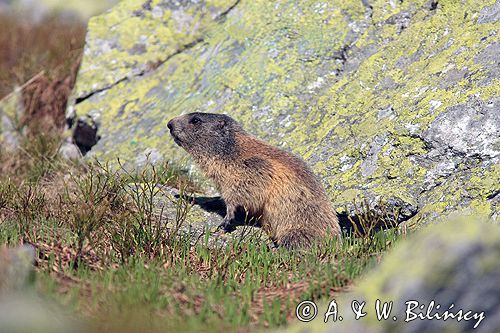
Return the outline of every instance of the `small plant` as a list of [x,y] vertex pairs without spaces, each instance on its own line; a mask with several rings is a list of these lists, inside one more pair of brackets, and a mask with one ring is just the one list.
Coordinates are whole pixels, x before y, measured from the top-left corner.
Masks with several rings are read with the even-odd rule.
[[36,229],[34,227],[39,219],[46,217],[47,213],[45,209],[46,202],[45,197],[37,185],[27,184],[22,184],[17,188],[8,180],[0,184],[0,222],[4,222],[12,217],[10,223],[16,226],[17,233],[21,238],[23,242],[31,242],[35,237]]
[[[129,256],[143,254],[150,258],[161,256],[170,251],[172,246],[177,240],[180,229],[185,221],[190,205],[186,200],[173,201],[170,194],[166,192],[162,184],[172,182],[173,175],[170,169],[153,165],[148,165],[141,170],[130,173],[125,167],[121,166],[120,170],[124,181],[122,189],[129,201],[129,208],[126,213],[121,215],[117,227],[111,229],[111,246],[119,252],[122,262],[126,262]],[[170,219],[165,209],[167,205],[175,208],[175,217]]]
[[34,137],[24,138],[22,144],[18,153],[24,155],[21,159],[25,161],[24,169],[26,167],[27,177],[27,182],[36,183],[40,181],[40,179],[61,167],[62,161],[59,160],[58,151],[61,140],[62,140],[60,135],[56,133],[44,134]]

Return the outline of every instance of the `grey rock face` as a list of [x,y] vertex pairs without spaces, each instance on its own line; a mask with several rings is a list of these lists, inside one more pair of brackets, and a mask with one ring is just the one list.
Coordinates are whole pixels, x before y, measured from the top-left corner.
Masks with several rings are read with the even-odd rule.
[[29,246],[24,246],[12,249],[6,248],[0,248],[0,295],[9,292],[13,292],[19,290],[26,284],[28,276],[32,270],[35,252],[33,247]]
[[58,151],[58,153],[63,159],[76,161],[81,159],[82,158],[82,154],[80,150],[77,145],[74,144],[71,139],[63,142],[61,146]]
[[492,160],[491,163],[498,163],[500,152],[500,97],[486,102],[477,101],[472,101],[468,104],[451,107],[446,111],[442,113],[430,124],[429,128],[424,134],[424,139],[429,143],[431,147],[437,147],[443,149],[442,153],[445,153],[447,149],[457,156],[461,155],[470,158],[477,158],[485,160]]
[[0,332],[38,332],[42,333],[57,332],[84,332],[76,323],[70,323],[69,319],[63,315],[62,311],[56,306],[40,299],[29,290],[29,277],[33,270],[33,265],[35,257],[35,248],[26,245],[15,248],[0,248]]
[[99,13],[110,7],[114,4],[118,2],[118,0],[106,0],[102,1],[94,0],[88,0],[84,2],[56,0],[0,0],[0,13],[4,13],[18,16],[19,18],[28,19],[35,22],[38,22],[56,13],[68,19],[87,19],[91,16]]
[[15,151],[19,148],[20,144],[21,136],[14,128],[10,119],[5,116],[0,114],[1,120],[2,131],[2,135],[1,148],[7,151]]
[[19,148],[22,135],[21,134],[18,128],[18,124],[24,112],[24,107],[21,102],[21,93],[19,89],[15,89],[11,94],[0,101],[0,149],[9,152],[15,151]]

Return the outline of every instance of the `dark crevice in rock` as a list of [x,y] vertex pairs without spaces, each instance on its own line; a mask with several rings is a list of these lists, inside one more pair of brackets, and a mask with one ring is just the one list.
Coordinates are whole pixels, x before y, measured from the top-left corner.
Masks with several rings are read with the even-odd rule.
[[[337,60],[341,63],[340,64],[342,68],[347,60],[348,53],[351,49],[353,45],[357,42],[357,40],[352,43],[343,45],[342,47],[330,53],[329,55],[325,56],[314,55],[307,58],[299,58],[300,61],[304,63],[312,63],[318,60],[323,60],[327,61],[332,60]],[[340,71],[336,74],[338,74],[342,71]]]
[[394,25],[398,27],[398,30],[396,31],[396,35],[400,35],[405,29],[407,29],[410,23],[411,17],[411,13],[406,12],[402,12],[389,17],[386,21],[385,19],[384,24]]
[[366,7],[368,16],[371,20],[373,17],[373,7],[369,2],[368,0],[361,0],[363,5]]
[[436,142],[429,138],[425,137],[425,135],[413,134],[409,134],[408,137],[418,139],[424,144],[423,148],[428,152],[435,151],[439,151],[441,154],[438,156],[447,156],[456,157],[460,159],[471,160],[477,160],[484,161],[489,160],[494,158],[494,157],[487,155],[480,154],[479,152],[468,152],[462,151],[448,144]]
[[81,117],[81,119],[78,119],[77,123],[73,132],[73,141],[77,146],[83,156],[87,154],[91,149],[95,145],[96,145],[100,138],[97,134],[98,130],[97,124],[89,116],[87,120],[85,117]]
[[66,120],[66,125],[68,129],[72,129],[74,124],[74,119],[75,121],[74,117],[67,117]]
[[236,0],[233,4],[232,6],[231,6],[226,10],[217,16],[215,20],[218,21],[223,20],[238,4],[242,1],[240,0]]
[[421,187],[419,194],[420,196],[426,193],[430,192],[434,189],[442,184],[442,182],[438,181],[434,181],[433,183],[429,185],[424,185],[427,187],[423,188]]
[[[393,228],[400,224],[408,221],[415,216],[418,212],[418,207],[413,206],[411,211],[407,212],[407,214],[388,214],[384,216],[383,220],[376,224],[374,228],[376,230],[384,230]],[[367,222],[362,222],[362,217],[344,212],[345,213],[337,213],[339,224],[343,231],[350,232],[354,232],[354,227],[353,222],[357,228],[363,235],[365,232],[363,224]],[[375,210],[371,213],[376,215],[381,213]],[[403,207],[398,207],[394,206],[395,209]]]
[[108,90],[119,84],[124,81],[128,80],[128,77],[125,77],[107,86],[91,92],[83,96],[76,98],[75,103],[76,104],[78,104],[88,99],[97,94]]
[[495,198],[496,196],[500,194],[500,189],[497,189],[486,197],[487,200],[491,200]]
[[486,161],[491,159],[494,157],[487,155],[482,155],[481,153],[477,152],[473,152],[471,153],[462,151],[455,148],[451,146],[448,145],[443,147],[444,151],[444,154],[451,155],[452,157],[456,157],[460,159],[469,160],[473,160]]
[[151,62],[144,70],[133,76],[135,77],[139,77],[143,76],[148,73],[154,71],[160,67],[165,63],[174,57],[190,49],[191,49],[201,43],[204,42],[204,39],[205,38],[201,37],[197,39],[190,43],[186,44],[176,51],[164,59],[158,61],[153,64]]
[[333,55],[333,59],[340,60],[342,65],[344,65],[347,60],[347,56],[350,49],[351,49],[352,45],[345,45],[339,50],[334,52]]
[[142,6],[143,9],[146,10],[151,11],[152,9],[152,0],[149,0],[145,2]]
[[431,1],[430,6],[429,4],[429,9],[432,11],[436,10],[438,6],[439,2],[437,1]]

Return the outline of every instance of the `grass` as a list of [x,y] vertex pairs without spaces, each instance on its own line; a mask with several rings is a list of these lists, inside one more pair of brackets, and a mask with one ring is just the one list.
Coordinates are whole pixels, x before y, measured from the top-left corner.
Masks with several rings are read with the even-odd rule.
[[[35,285],[38,293],[64,307],[71,309],[90,331],[147,331],[154,332],[185,331],[218,332],[222,330],[235,331],[252,331],[284,325],[292,319],[295,307],[303,299],[328,299],[346,290],[367,268],[376,264],[382,256],[401,236],[395,229],[380,231],[368,228],[369,233],[345,235],[341,244],[333,240],[307,251],[290,251],[275,248],[255,237],[231,240],[227,246],[208,247],[208,236],[197,241],[180,231],[191,205],[184,200],[171,198],[170,206],[175,210],[175,218],[167,219],[158,207],[156,199],[165,195],[161,183],[191,191],[200,189],[180,170],[167,165],[158,167],[148,166],[144,170],[132,173],[113,169],[98,163],[75,165],[59,160],[55,151],[58,146],[30,141],[16,155],[0,156],[4,171],[0,179],[0,245],[14,246],[23,243],[33,244],[37,250]],[[364,215],[363,223],[380,222],[379,218]],[[44,137],[41,141],[54,142],[58,140]]]

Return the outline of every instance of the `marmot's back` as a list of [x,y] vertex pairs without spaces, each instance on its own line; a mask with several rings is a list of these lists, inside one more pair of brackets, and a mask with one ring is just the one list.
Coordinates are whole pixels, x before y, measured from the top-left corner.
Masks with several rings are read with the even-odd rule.
[[322,185],[303,160],[292,154],[268,144],[245,132],[240,125],[228,116],[204,113],[193,113],[172,119],[168,125],[175,142],[190,153],[208,177],[213,179],[227,206],[227,213],[221,226],[228,230],[234,218],[236,210],[241,207],[260,222],[263,228],[277,244],[289,247],[308,245],[322,238],[333,235],[341,236],[337,217]]

